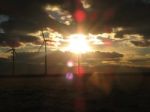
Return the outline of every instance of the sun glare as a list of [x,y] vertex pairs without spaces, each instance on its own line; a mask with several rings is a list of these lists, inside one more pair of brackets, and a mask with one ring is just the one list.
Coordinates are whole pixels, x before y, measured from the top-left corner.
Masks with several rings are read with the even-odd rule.
[[89,45],[88,46],[88,42],[85,35],[81,34],[72,34],[74,35],[70,35],[68,40],[69,44],[66,49],[68,49],[66,50],[77,54],[84,53],[91,51],[91,49]]

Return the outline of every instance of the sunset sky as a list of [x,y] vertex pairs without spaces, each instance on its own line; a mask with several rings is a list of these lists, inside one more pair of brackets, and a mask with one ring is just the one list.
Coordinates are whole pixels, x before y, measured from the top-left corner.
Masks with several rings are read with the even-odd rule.
[[[43,30],[46,37],[46,39],[53,41],[51,42],[47,42],[48,56],[49,72],[51,72],[50,67],[53,66],[58,69],[61,64],[61,67],[67,63],[67,61],[71,60],[75,61],[74,54],[68,53],[66,50],[70,43],[69,39],[73,35],[79,34],[84,35],[86,42],[91,49],[87,52],[82,54],[83,56],[83,65],[88,67],[100,65],[116,65],[120,66],[143,67],[150,67],[150,0],[0,0],[0,61],[1,73],[7,73],[6,70],[7,66],[9,71],[11,71],[10,63],[11,61],[11,52],[7,52],[10,48],[14,47],[17,53],[16,56],[16,66],[22,66],[22,70],[27,72],[25,73],[29,73],[31,68],[36,71],[36,68],[41,68],[44,62],[43,55],[44,57],[44,48],[43,46],[38,54],[38,50],[43,42],[41,31]],[[26,68],[32,65],[32,67]],[[53,69],[54,71],[58,71]]]

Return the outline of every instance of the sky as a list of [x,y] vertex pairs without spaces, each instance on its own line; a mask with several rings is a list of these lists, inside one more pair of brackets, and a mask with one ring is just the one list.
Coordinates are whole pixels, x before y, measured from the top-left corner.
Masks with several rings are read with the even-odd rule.
[[42,73],[43,69],[44,59],[44,47],[41,48],[40,53],[38,50],[42,44],[43,40],[41,31],[43,31],[45,36],[49,40],[47,44],[48,52],[48,59],[49,73],[54,73],[58,72],[58,68],[62,70],[61,72],[65,72],[67,70],[65,68],[67,61],[71,60],[76,61],[76,57],[64,50],[68,43],[68,36],[75,34],[84,34],[88,43],[93,50],[82,55],[82,64],[88,68],[95,66],[113,66],[111,65],[119,66],[142,67],[150,68],[150,64],[150,6],[150,0],[0,0],[0,59],[1,73],[6,73],[11,72],[11,61],[12,56],[11,52],[6,52],[13,47],[16,49],[16,68],[19,73]]

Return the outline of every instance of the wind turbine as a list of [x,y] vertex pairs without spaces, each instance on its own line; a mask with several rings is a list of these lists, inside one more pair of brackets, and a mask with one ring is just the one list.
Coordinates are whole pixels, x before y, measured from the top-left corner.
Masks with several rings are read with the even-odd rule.
[[45,38],[49,37],[48,33],[44,34],[43,30],[42,29],[42,34],[43,42],[40,47],[38,51],[39,53],[41,49],[44,45],[45,51],[45,59],[44,57],[45,66],[44,69],[45,67],[44,74],[47,75],[47,42],[54,42],[51,40]]
[[16,50],[13,46],[12,48],[6,51],[7,52],[11,52],[12,54],[12,75],[16,74],[15,73],[15,60]]

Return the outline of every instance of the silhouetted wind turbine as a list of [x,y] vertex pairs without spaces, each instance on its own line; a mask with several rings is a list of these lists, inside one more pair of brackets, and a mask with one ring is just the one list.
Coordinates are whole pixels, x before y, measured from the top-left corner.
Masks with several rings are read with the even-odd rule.
[[54,41],[46,39],[46,38],[50,36],[48,34],[44,34],[43,30],[42,29],[42,34],[43,42],[40,47],[38,51],[39,53],[41,49],[44,45],[45,47],[45,60],[44,58],[45,64],[45,69],[44,74],[47,75],[47,42],[54,42]]
[[7,52],[11,52],[12,54],[12,75],[16,74],[15,73],[15,60],[16,50],[13,46],[12,48],[6,51]]

